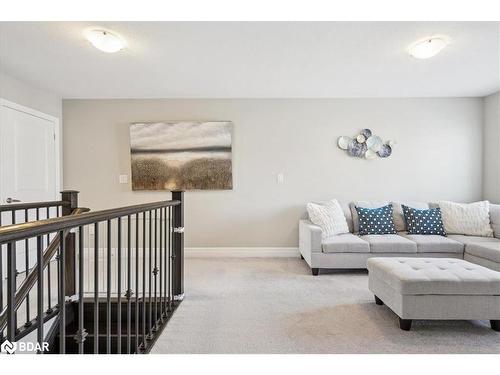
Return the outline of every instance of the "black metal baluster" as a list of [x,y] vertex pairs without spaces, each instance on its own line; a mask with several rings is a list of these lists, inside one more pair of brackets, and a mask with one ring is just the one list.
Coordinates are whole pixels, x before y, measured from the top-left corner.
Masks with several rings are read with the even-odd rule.
[[160,239],[159,248],[159,297],[160,307],[159,305],[160,311],[160,322],[163,322],[163,299],[162,301],[163,293],[163,255],[162,257],[163,251],[163,246],[162,248],[163,242],[163,208],[160,208],[160,219],[159,224],[160,230],[159,241]]
[[16,282],[15,278],[16,272],[16,255],[15,257],[16,246],[15,242],[10,242],[7,246],[7,339],[11,342],[15,342],[16,326],[15,297],[16,287]]
[[154,211],[154,267],[153,271],[154,279],[154,321],[152,329],[154,331],[158,330],[157,329],[157,323],[158,319],[157,310],[157,278],[158,274],[157,259],[157,241],[158,229],[157,231],[158,223],[158,211],[156,208]]
[[168,219],[167,214],[169,208],[165,206],[164,211],[164,225],[163,223],[164,231],[164,268],[164,304],[163,308],[165,318],[168,312],[168,301],[167,299],[168,295],[168,291],[167,289],[169,273],[168,266],[168,233],[167,229]]
[[143,276],[142,281],[143,297],[142,306],[143,310],[142,315],[142,323],[143,341],[142,345],[144,350],[146,347],[146,213],[144,210],[143,215],[143,259],[142,264],[143,268],[142,272]]
[[149,247],[149,266],[148,273],[149,277],[148,304],[149,309],[148,310],[148,329],[149,333],[148,335],[148,339],[152,339],[152,270],[152,242],[153,244],[152,237],[152,211],[149,211],[149,239],[148,243]]
[[169,235],[168,256],[168,268],[169,272],[168,285],[168,311],[171,312],[172,300],[172,220],[171,222],[172,214],[172,208],[173,207],[169,206],[169,215],[168,222],[169,220],[168,227]]
[[107,322],[106,327],[107,331],[106,336],[106,350],[107,354],[111,354],[111,250],[112,252],[111,245],[111,220],[107,220],[107,299],[106,312],[107,316],[106,321]]
[[[27,237],[25,240],[25,278],[27,278],[29,271],[29,255],[30,249],[29,244],[29,240]],[[24,325],[26,327],[27,327],[31,326],[30,311],[30,302],[29,295],[30,297],[29,291],[26,296],[26,301],[25,299],[26,307],[26,321]],[[30,221],[29,220],[28,209],[24,209],[25,213],[24,217],[26,222]]]
[[127,217],[127,293],[126,291],[127,304],[127,354],[130,354],[131,342],[131,299],[132,295],[131,284],[131,222],[130,224],[131,217],[129,214]]
[[118,217],[117,221],[118,231],[117,255],[117,263],[118,261],[117,270],[118,277],[117,284],[117,353],[121,355],[121,276],[122,278],[121,271],[121,217]]
[[[42,236],[38,236],[37,239],[37,322],[38,326],[37,331],[37,341],[41,349],[44,341],[44,333],[43,328],[44,323],[43,318],[43,274],[44,270],[43,261],[43,250],[42,243],[43,245],[43,240]],[[42,351],[38,349],[38,353],[42,353]],[[37,214],[38,217],[38,211]]]
[[[16,243],[14,243],[14,248],[12,256],[14,259],[14,274],[13,278],[14,284],[14,293],[17,289],[17,278],[18,274],[17,267]],[[12,211],[11,212],[11,221],[12,225],[16,224],[16,211],[14,210]],[[15,323],[14,323],[16,331],[17,331],[17,324],[18,320],[17,318],[18,310],[14,308],[14,319]]]
[[60,230],[59,235],[59,252],[58,256],[59,272],[59,283],[58,281],[59,289],[59,312],[60,316],[59,325],[59,337],[60,349],[59,353],[64,355],[65,351],[65,331],[66,327],[65,306],[65,255],[64,232]]
[[138,212],[135,216],[136,223],[135,224],[136,245],[135,248],[135,272],[136,276],[135,283],[135,338],[136,338],[135,342],[136,352],[137,352],[139,344],[139,216]]
[[78,307],[79,311],[78,316],[78,330],[76,336],[76,341],[78,344],[79,354],[84,354],[84,342],[86,338],[87,333],[84,327],[84,249],[83,228],[81,225],[79,228],[79,259],[78,272],[79,296]]
[[94,225],[94,354],[98,354],[99,348],[99,224],[97,221]]
[[[46,312],[48,313],[52,313],[53,311],[51,305],[51,259],[49,259],[47,266],[47,295],[48,293],[47,301],[47,305],[48,307]],[[49,207],[46,207],[46,219],[49,219],[50,214]],[[49,246],[50,242],[50,234],[47,234],[46,237],[47,243],[47,247]]]

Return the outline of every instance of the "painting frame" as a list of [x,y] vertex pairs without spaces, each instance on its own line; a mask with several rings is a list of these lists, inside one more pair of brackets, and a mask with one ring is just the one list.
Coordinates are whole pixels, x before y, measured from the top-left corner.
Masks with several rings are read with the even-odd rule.
[[166,191],[227,190],[233,190],[232,156],[233,122],[220,120],[212,121],[187,120],[183,121],[134,122],[129,124],[132,190]]

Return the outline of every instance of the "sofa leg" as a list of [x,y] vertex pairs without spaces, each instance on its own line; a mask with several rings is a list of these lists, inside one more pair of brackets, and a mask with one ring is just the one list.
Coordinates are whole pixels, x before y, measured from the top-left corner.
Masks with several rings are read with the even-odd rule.
[[304,258],[302,254],[300,254],[301,261],[302,260],[304,260]]
[[374,296],[375,298],[375,303],[378,305],[382,305],[384,304],[382,300],[378,297],[376,295]]
[[402,330],[408,331],[411,329],[412,321],[411,319],[405,319],[399,318],[399,325]]
[[313,276],[317,276],[319,273],[319,268],[311,268],[312,274]]
[[490,320],[491,328],[495,331],[500,332],[500,320]]

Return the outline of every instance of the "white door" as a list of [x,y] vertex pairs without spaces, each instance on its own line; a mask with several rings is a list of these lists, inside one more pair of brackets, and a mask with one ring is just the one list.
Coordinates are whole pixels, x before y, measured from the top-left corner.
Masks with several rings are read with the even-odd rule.
[[[16,104],[0,99],[0,205],[9,204],[59,200],[59,158],[58,135],[58,119]],[[24,240],[16,243],[16,269],[22,273],[36,263],[36,244],[30,242],[28,256],[26,256]],[[36,220],[36,210],[18,210],[15,215],[15,223],[21,223]],[[12,224],[12,213],[7,211],[1,213],[1,220],[2,226]],[[2,246],[3,265],[4,269],[1,274],[5,275],[6,259],[5,246]],[[40,217],[45,218],[46,213],[42,211]]]
[[[58,119],[14,103],[0,99],[0,205],[12,204],[20,202],[24,203],[55,200],[59,199],[59,157],[58,134]],[[34,238],[27,242],[21,241],[16,242],[16,268],[20,275],[20,281],[27,275],[27,270],[34,266],[36,262],[36,242]],[[15,214],[15,223],[21,223],[36,220],[36,210],[18,210]],[[9,225],[13,222],[11,211],[1,212],[1,225]],[[1,245],[1,252],[3,268],[1,275],[5,279],[6,271],[6,245]],[[45,218],[46,212],[40,212],[41,218]]]
[[58,120],[52,117],[14,104],[6,101],[0,101],[0,204],[4,204],[20,202],[33,202],[53,200],[58,199],[59,168],[57,140]]

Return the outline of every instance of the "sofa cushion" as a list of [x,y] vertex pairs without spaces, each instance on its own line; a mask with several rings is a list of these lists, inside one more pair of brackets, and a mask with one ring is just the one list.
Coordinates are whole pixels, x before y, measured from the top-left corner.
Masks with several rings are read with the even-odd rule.
[[421,209],[429,209],[429,204],[425,202],[407,201],[401,202],[391,202],[393,206],[393,211],[395,227],[398,232],[405,231],[407,230],[407,228],[402,207],[404,205],[412,208]]
[[369,243],[371,253],[417,253],[417,245],[416,243],[396,234],[387,234],[385,235],[368,235],[362,236],[363,240]]
[[500,273],[478,265],[459,259],[441,258],[372,258],[367,261],[367,267],[371,277],[374,276],[383,281],[400,293],[405,295],[428,295],[432,294],[443,295],[500,295]]
[[347,222],[349,231],[351,233],[353,233],[354,229],[353,228],[353,223],[352,214],[349,203],[347,202],[339,201],[339,203],[344,213],[345,218]]
[[446,236],[443,225],[440,208],[424,209],[417,209],[402,205],[404,215],[407,226],[408,234],[435,235]]
[[395,234],[397,233],[394,226],[392,205],[390,204],[383,207],[370,209],[370,208],[356,207],[359,221],[359,235],[377,234],[379,235],[386,234]]
[[443,236],[437,235],[420,235],[400,233],[400,235],[416,243],[417,245],[417,253],[457,253],[461,254],[464,250],[464,244],[449,238]]
[[354,201],[349,204],[352,216],[353,224],[353,229],[354,233],[360,232],[359,231],[359,221],[358,214],[356,208],[356,207],[373,208],[377,208],[385,206],[390,203],[387,201]]
[[465,252],[472,255],[490,260],[496,262],[500,263],[500,241],[498,242],[493,242],[473,243],[466,246]]
[[473,243],[493,242],[499,242],[500,240],[496,238],[492,237],[471,236],[463,235],[451,234],[453,235],[448,235],[448,239],[449,238],[462,243],[466,245]]
[[342,234],[328,237],[322,241],[322,251],[325,253],[370,253],[370,247],[368,243],[357,236],[353,234],[349,233],[347,234]]
[[490,226],[489,203],[488,201],[483,201],[466,204],[464,203],[457,203],[446,201],[440,201],[439,204],[446,233],[451,234],[458,234],[478,236],[493,237],[493,231]]
[[323,238],[333,235],[341,234],[349,232],[347,222],[342,209],[339,203],[336,199],[334,199],[324,204],[308,203],[307,206],[307,210],[311,221],[315,224],[321,227]]
[[494,233],[494,236],[499,239],[500,239],[500,205],[498,204],[491,204],[491,202],[489,206],[490,212],[489,210],[490,219],[490,223]]

